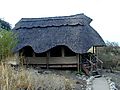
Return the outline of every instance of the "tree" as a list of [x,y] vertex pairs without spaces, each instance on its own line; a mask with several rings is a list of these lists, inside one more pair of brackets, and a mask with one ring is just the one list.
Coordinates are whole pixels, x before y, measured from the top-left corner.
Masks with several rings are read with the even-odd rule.
[[107,41],[106,43],[107,47],[106,49],[106,53],[109,52],[115,55],[120,55],[120,51],[119,48],[120,48],[117,42],[111,42]]
[[110,67],[115,68],[116,67],[118,62],[119,62],[120,54],[120,48],[117,42],[111,42],[107,41],[106,43],[106,47],[104,47],[98,48],[99,54],[98,52],[98,56],[104,63],[103,64],[105,68],[112,68]]
[[7,30],[11,30],[11,27],[9,23],[5,21],[0,19],[0,28],[3,29]]
[[3,60],[7,57],[11,55],[12,55],[13,48],[15,47],[17,43],[17,39],[16,34],[15,34],[11,31],[3,30],[5,29],[0,29],[0,60]]

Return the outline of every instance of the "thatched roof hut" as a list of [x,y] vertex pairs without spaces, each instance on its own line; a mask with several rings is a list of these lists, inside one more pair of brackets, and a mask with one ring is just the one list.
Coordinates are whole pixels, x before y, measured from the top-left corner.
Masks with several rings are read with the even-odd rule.
[[41,53],[50,50],[50,49],[59,45],[63,45],[66,46],[74,52],[77,53],[85,53],[93,46],[101,46],[105,45],[104,41],[103,40],[99,34],[90,26],[90,21],[91,23],[92,19],[83,14],[76,14],[78,15],[67,16],[57,17],[39,18],[23,18],[16,24],[14,29],[12,30],[17,33],[18,33],[19,42],[16,48],[15,47],[15,51],[19,51],[21,49],[26,46],[31,46],[35,53]]
[[[90,21],[91,23],[92,19],[83,14],[76,14],[78,15],[66,16],[58,17],[38,18],[22,18],[15,26],[13,30],[14,32],[18,34],[19,43],[15,49],[15,52],[23,52],[24,56],[26,56],[25,63],[24,61],[25,64],[44,65],[48,68],[53,66],[54,64],[54,67],[60,65],[60,67],[66,67],[67,64],[67,67],[77,67],[79,72],[81,64],[80,62],[81,60],[80,56],[83,56],[80,54],[86,53],[91,47],[104,46],[105,44],[103,40],[99,34],[90,26]],[[85,71],[88,72],[87,69],[84,68]]]

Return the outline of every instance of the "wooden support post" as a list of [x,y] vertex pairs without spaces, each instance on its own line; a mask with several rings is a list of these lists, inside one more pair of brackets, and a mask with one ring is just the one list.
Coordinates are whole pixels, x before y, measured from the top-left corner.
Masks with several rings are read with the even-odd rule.
[[96,45],[95,47],[95,54],[97,55],[98,54]]
[[77,63],[77,70],[79,74],[80,72],[80,61],[79,54],[76,55],[77,59],[78,62]]
[[99,53],[98,50],[99,50],[97,46],[95,48],[95,53],[98,57]]
[[93,55],[95,53],[94,50],[94,45],[93,48]]
[[[92,73],[93,69],[93,64],[91,64],[90,67],[90,73]],[[92,62],[92,59],[90,54],[90,62]]]
[[47,54],[46,63],[46,68],[49,69],[49,64],[50,52],[48,50]]
[[62,57],[66,56],[65,55],[64,51],[64,47],[61,47],[62,53]]
[[80,53],[79,56],[79,62],[80,68],[79,66],[80,70],[80,74],[82,71],[82,57]]

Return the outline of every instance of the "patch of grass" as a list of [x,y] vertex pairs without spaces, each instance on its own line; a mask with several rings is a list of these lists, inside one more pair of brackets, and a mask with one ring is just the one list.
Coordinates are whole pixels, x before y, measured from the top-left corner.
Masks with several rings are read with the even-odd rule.
[[54,74],[41,74],[36,71],[32,69],[27,69],[23,67],[20,68],[16,70],[12,67],[9,65],[5,64],[1,64],[0,67],[0,89],[3,90],[17,90],[21,89],[26,90],[24,89],[31,90],[39,90],[37,89],[42,90],[73,90],[75,82],[76,81],[72,80],[68,79],[63,76]]
[[119,66],[114,69],[115,70],[120,71],[120,66]]

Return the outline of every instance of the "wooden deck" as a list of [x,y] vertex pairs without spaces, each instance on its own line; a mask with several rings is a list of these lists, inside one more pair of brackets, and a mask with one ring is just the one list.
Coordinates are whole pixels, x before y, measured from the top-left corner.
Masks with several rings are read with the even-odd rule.
[[24,65],[34,66],[38,67],[37,66],[41,68],[46,68],[48,64],[49,69],[50,68],[68,68],[75,67],[76,68],[78,66],[77,61],[77,57],[75,56],[71,57],[50,57],[48,62],[47,63],[47,58],[45,57],[27,57],[24,62]]

